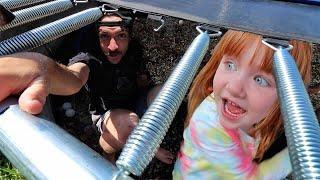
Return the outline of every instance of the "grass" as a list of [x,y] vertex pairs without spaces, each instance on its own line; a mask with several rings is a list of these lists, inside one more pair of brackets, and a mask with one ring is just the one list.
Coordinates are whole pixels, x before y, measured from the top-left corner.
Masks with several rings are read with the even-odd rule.
[[25,179],[18,170],[14,167],[13,166],[7,159],[6,157],[1,154],[0,155],[0,180],[18,180]]

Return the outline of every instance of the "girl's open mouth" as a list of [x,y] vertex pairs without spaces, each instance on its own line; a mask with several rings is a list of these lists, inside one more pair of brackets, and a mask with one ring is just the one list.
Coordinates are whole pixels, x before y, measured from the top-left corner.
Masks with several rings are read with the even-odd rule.
[[247,111],[242,108],[237,104],[227,99],[222,99],[223,103],[223,106],[222,111],[223,115],[227,117],[228,119],[232,120],[236,120],[238,119],[246,113],[246,112]]

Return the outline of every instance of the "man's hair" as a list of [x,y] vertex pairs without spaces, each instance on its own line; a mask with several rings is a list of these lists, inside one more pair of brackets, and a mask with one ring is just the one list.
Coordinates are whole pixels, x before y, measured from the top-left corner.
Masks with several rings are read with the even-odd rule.
[[[127,29],[129,33],[131,33],[135,16],[134,17],[134,13],[130,10],[125,9],[121,8],[117,10],[119,11],[106,13],[98,22],[98,27],[103,26],[110,26],[108,27],[118,26],[123,27]],[[107,16],[117,16],[121,18],[122,20],[120,21],[118,21],[102,22],[101,19]]]

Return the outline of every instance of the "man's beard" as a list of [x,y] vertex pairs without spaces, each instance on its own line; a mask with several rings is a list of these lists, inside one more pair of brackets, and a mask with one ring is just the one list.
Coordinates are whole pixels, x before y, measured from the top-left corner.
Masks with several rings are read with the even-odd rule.
[[115,51],[109,52],[111,51],[107,52],[104,52],[104,55],[114,57],[119,55],[122,53],[119,51]]

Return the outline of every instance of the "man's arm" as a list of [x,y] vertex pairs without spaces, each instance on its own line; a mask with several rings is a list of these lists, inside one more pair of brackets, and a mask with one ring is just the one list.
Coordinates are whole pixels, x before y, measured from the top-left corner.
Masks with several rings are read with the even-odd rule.
[[0,57],[0,101],[1,101],[11,94],[17,94],[22,93],[19,99],[19,104],[22,109],[30,113],[35,114],[41,112],[43,106],[47,95],[49,94],[64,95],[69,95],[78,92],[88,79],[89,71],[88,66],[82,63],[76,63],[68,67],[57,63],[53,60],[41,54],[37,53],[25,52],[27,53],[19,53],[8,56]]

